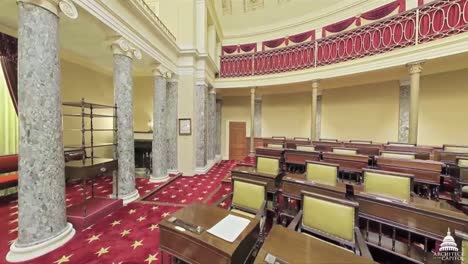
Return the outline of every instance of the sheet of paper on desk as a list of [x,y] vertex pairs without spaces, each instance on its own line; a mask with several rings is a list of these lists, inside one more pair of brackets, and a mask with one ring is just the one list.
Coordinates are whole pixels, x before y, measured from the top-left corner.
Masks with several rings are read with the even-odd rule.
[[246,228],[251,221],[245,218],[232,215],[228,215],[207,231],[212,234],[220,238],[229,242],[233,242],[242,232]]

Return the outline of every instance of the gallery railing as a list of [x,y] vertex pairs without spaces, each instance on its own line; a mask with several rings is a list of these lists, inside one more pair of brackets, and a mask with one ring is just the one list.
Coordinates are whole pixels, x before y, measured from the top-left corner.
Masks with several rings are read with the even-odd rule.
[[468,0],[439,0],[379,21],[317,40],[270,50],[232,55],[225,55],[220,57],[220,78],[241,77],[269,74],[293,71],[322,66],[361,58],[384,53],[397,49],[420,44],[462,33],[468,31]]

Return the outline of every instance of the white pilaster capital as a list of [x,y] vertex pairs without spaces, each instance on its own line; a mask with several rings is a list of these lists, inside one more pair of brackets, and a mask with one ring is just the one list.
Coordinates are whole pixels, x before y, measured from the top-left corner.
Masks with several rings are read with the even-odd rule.
[[134,46],[128,41],[125,38],[121,37],[112,37],[107,40],[107,41],[111,48],[114,55],[117,54],[126,56],[133,59],[134,58],[138,60],[140,60],[142,57],[141,51]]
[[420,73],[422,72],[424,61],[417,61],[419,62],[408,63],[406,66],[410,74],[410,75]]
[[313,80],[312,83],[312,88],[314,89],[318,89],[319,88],[319,84],[320,80]]
[[256,89],[256,87],[251,87],[250,89],[250,93],[251,95],[255,95]]
[[406,78],[404,79],[400,79],[399,81],[400,87],[406,86],[410,86],[410,79]]
[[40,7],[49,11],[57,16],[59,16],[59,11],[63,12],[66,16],[72,19],[76,19],[78,16],[78,12],[75,6],[71,0],[17,0],[17,2],[27,3],[33,5]]

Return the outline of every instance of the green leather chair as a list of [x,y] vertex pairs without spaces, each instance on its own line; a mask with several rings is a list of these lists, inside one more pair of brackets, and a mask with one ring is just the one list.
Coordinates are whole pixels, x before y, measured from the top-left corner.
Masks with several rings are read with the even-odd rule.
[[358,213],[358,203],[351,201],[303,191],[301,194],[302,200],[302,208],[291,223],[288,228],[295,230],[302,233],[308,234],[342,245],[356,253],[359,251],[359,254],[371,258],[368,248],[357,225]]
[[409,153],[403,152],[398,152],[382,151],[380,156],[382,157],[389,158],[406,159],[413,160],[411,159],[416,159],[416,155],[417,154],[408,152]]
[[302,145],[297,145],[296,148],[296,150],[305,151],[311,152],[315,151],[315,147],[314,146]]
[[334,153],[348,155],[357,155],[357,149],[340,148],[332,148],[332,152]]
[[364,180],[363,185],[363,191],[367,193],[388,198],[398,200],[404,202],[410,202],[411,197],[414,175],[408,174],[398,173],[380,170],[364,169],[363,172],[363,176]]
[[280,162],[278,158],[274,158],[261,156],[257,156],[256,164],[256,168],[257,172],[266,174],[277,175],[280,171]]
[[306,161],[306,179],[309,181],[316,182],[320,184],[323,184],[332,186],[336,186],[338,177],[339,165],[335,164],[320,162]]
[[242,179],[237,177],[232,177],[233,187],[233,196],[231,205],[230,210],[237,213],[248,217],[253,218],[257,216],[262,217],[265,215],[265,209],[267,196],[266,185],[268,185],[264,182],[255,181],[246,179]]

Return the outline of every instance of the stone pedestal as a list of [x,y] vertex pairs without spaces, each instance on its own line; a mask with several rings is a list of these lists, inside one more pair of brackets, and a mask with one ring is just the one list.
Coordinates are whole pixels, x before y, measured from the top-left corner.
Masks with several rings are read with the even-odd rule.
[[206,172],[207,168],[207,164],[206,141],[206,124],[207,120],[206,113],[207,87],[206,85],[196,85],[195,90],[194,96],[195,104],[194,114],[195,124],[195,131],[196,159],[196,173],[199,174]]
[[177,156],[178,158],[177,145],[177,137],[178,133],[177,129],[178,111],[178,81],[173,78],[167,81],[167,92],[166,96],[167,98],[166,103],[167,107],[166,126],[167,131],[166,135],[167,139],[167,161],[168,173],[178,173],[178,163]]
[[167,100],[166,94],[167,90],[165,77],[157,69],[153,72],[155,77],[154,84],[153,115],[153,122],[154,126],[153,131],[152,158],[153,164],[153,170],[150,182],[162,182],[168,180],[168,169],[167,154],[168,146],[166,136],[167,127],[166,129],[167,108],[166,104]]
[[114,99],[117,106],[117,138],[118,176],[118,197],[127,204],[139,198],[139,194],[135,187],[135,164],[134,141],[133,110],[133,92],[132,69],[132,57],[128,55],[125,51],[121,51],[119,47],[113,46],[114,50],[113,82],[114,86]]
[[66,218],[64,156],[62,132],[62,122],[59,53],[59,38],[58,33],[59,17],[55,14],[57,6],[52,6],[55,10],[50,10],[42,6],[19,1],[18,6],[19,11],[18,34],[18,72],[19,124],[19,162],[18,209],[18,238],[11,246],[5,260],[11,262],[17,262],[29,260],[45,254],[59,247],[71,239],[76,232]]

